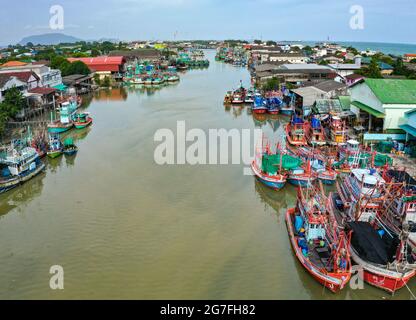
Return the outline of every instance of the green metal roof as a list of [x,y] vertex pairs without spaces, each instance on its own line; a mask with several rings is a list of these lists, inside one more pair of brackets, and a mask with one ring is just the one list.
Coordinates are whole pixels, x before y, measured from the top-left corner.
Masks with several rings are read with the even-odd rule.
[[403,124],[405,125],[399,125],[399,127],[405,131],[407,133],[415,137],[416,137],[416,129],[413,127],[407,124]]
[[364,81],[373,92],[380,101],[384,104],[416,104],[416,80],[389,79],[372,79],[368,78],[364,80]]
[[341,107],[343,111],[347,111],[350,110],[351,101],[350,96],[339,96],[338,98],[341,104]]
[[364,104],[357,101],[352,101],[351,104],[364,111],[376,117],[377,118],[384,118],[385,116],[385,114],[378,111]]

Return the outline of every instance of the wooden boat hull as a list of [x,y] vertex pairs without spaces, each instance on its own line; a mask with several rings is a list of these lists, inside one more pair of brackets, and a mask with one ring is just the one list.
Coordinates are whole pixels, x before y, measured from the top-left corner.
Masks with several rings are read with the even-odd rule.
[[57,150],[55,151],[48,151],[47,154],[48,157],[54,159],[62,155],[63,153],[63,151],[61,150]]
[[276,115],[279,114],[280,111],[278,110],[268,110],[268,113],[272,115]]
[[405,273],[404,274],[399,272],[384,269],[369,263],[361,259],[352,246],[350,246],[350,251],[353,261],[361,267],[363,271],[363,280],[367,283],[371,285],[391,293],[393,293],[407,285],[411,278],[413,278],[416,274],[416,270],[412,270]]
[[293,115],[293,110],[291,109],[281,109],[280,112],[282,115],[289,116]]
[[260,109],[255,109],[251,110],[254,112],[252,113],[259,114],[265,114],[267,111],[267,109],[264,109],[260,108],[262,109],[258,108]]
[[85,122],[75,122],[74,125],[76,129],[83,129],[87,127],[92,124],[93,120],[91,119],[90,119]]
[[295,230],[292,221],[292,217],[296,211],[295,207],[287,210],[285,218],[287,228],[292,248],[298,260],[306,270],[310,273],[312,277],[322,285],[331,291],[331,292],[336,293],[343,289],[347,284],[351,277],[351,273],[340,273],[336,274],[324,273],[312,264],[310,260],[303,255],[301,250],[297,243],[295,235]]
[[285,186],[286,182],[286,178],[282,175],[278,175],[277,177],[273,177],[262,174],[255,164],[254,161],[251,166],[253,172],[257,179],[262,183],[268,187],[274,190],[279,190],[283,188]]
[[315,178],[307,177],[301,177],[294,175],[289,174],[287,181],[291,184],[295,186],[299,186],[303,188],[310,186],[310,184],[314,182]]
[[322,181],[323,184],[328,185],[334,185],[336,181],[336,178],[334,179],[318,178],[321,182]]
[[51,133],[63,133],[69,131],[71,128],[72,130],[73,125],[71,122],[70,124],[54,126],[55,125],[49,125],[48,128],[48,132]]
[[0,194],[8,191],[22,184],[31,179],[40,173],[45,169],[45,164],[42,162],[40,162],[35,169],[22,176],[16,177],[13,178],[5,181],[0,181]]
[[318,173],[318,178],[323,184],[330,185],[334,185],[337,179],[337,173],[333,171],[329,172],[331,173],[326,173],[324,172]]

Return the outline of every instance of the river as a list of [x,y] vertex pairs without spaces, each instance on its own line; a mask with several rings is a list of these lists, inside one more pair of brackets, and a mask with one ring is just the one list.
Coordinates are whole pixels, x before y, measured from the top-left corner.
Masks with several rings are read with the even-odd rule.
[[[372,299],[393,298],[384,292],[366,285],[364,290],[346,289],[336,296],[324,289],[303,270],[292,253],[284,220],[285,209],[296,202],[296,189],[289,185],[279,192],[271,191],[243,173],[244,165],[156,165],[154,158],[154,134],[158,129],[169,128],[176,131],[177,121],[186,120],[186,128],[252,129],[262,127],[268,135],[281,138],[283,118],[254,118],[245,107],[225,108],[222,103],[225,92],[238,86],[240,79],[249,84],[248,70],[213,61],[215,52],[208,52],[211,64],[208,69],[193,70],[181,75],[181,83],[152,91],[137,88],[115,89],[98,93],[86,104],[94,119],[94,125],[85,131],[72,132],[80,151],[74,159],[62,158],[48,162],[46,172],[21,187],[0,196],[0,299]],[[64,290],[51,290],[49,286],[49,268],[58,264],[64,268]],[[403,288],[393,299],[410,299],[410,294]],[[411,290],[416,291],[416,280],[410,283]]]

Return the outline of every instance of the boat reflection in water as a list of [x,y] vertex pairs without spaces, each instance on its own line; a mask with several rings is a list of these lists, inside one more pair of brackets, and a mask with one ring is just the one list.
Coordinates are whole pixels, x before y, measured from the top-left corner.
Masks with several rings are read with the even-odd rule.
[[296,194],[289,188],[283,188],[278,192],[266,186],[256,179],[253,179],[255,187],[255,190],[259,197],[262,203],[264,203],[265,207],[269,206],[278,214],[284,214],[286,209],[296,204]]
[[117,88],[105,89],[95,91],[93,96],[95,101],[126,101],[128,96],[128,95],[127,91],[125,87],[115,87]]
[[24,185],[24,187],[15,188],[4,194],[0,194],[0,219],[6,215],[11,211],[17,208],[23,208],[25,204],[33,200],[42,194],[43,186],[44,188],[43,180],[46,175],[45,170],[39,174],[28,181]]

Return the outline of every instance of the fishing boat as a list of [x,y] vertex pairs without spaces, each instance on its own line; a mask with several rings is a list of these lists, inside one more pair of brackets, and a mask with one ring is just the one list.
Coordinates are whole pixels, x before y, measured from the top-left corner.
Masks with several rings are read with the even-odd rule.
[[73,156],[78,152],[78,148],[74,143],[72,138],[66,138],[64,142],[64,146],[63,151],[64,155],[69,156]]
[[312,170],[315,174],[318,180],[322,181],[323,184],[329,185],[333,185],[335,184],[337,180],[338,174],[335,170],[332,169],[331,163],[330,162],[327,166],[327,162],[316,158],[311,161],[311,166]]
[[168,77],[167,81],[170,82],[176,82],[180,80],[179,76],[175,74],[170,74]]
[[321,146],[326,145],[326,137],[325,132],[320,120],[316,117],[312,117],[311,122],[310,128],[310,132],[308,136],[308,143],[313,146]]
[[295,146],[307,146],[308,144],[309,123],[301,118],[294,116],[290,122],[285,126],[286,135],[286,139],[289,144]]
[[73,128],[73,123],[72,119],[78,107],[78,103],[74,101],[70,102],[67,101],[62,103],[60,109],[60,117],[57,121],[53,119],[53,115],[51,112],[51,121],[48,125],[48,132],[51,133],[62,133],[68,131]]
[[[337,182],[337,190],[345,209],[354,208],[358,203],[360,207],[358,211],[363,222],[364,221],[371,221],[377,218],[378,212],[381,208],[382,190],[386,182],[375,169],[352,169],[350,174],[345,177],[339,182]],[[350,217],[355,220],[356,220],[356,217]]]
[[326,213],[326,203],[325,198],[316,193],[305,195],[299,187],[298,194],[298,199],[296,207],[287,210],[285,218],[291,245],[297,258],[302,265],[318,282],[331,291],[336,293],[343,289],[348,283],[351,277],[351,262],[348,249],[349,245],[349,239],[345,233],[336,231],[328,220]]
[[149,77],[145,77],[143,81],[144,85],[152,85],[153,81],[152,77],[148,76]]
[[252,112],[256,114],[262,114],[266,113],[268,109],[267,106],[265,99],[263,99],[261,95],[256,95],[254,98],[254,102],[252,108]]
[[153,77],[152,84],[153,85],[160,85],[164,83],[164,79],[162,77],[158,76],[157,75],[154,79]]
[[47,154],[48,156],[49,157],[53,159],[58,157],[62,155],[63,153],[64,147],[61,141],[60,142],[59,134],[50,134],[49,137],[49,142]]
[[309,160],[304,164],[299,166],[289,171],[287,180],[290,184],[304,188],[307,188],[311,186],[316,179],[317,177],[315,173],[311,170],[311,164]]
[[348,131],[345,123],[340,117],[336,116],[331,116],[330,119],[330,127],[329,129],[330,143],[334,145],[340,145],[344,144],[347,140],[348,135]]
[[337,180],[338,174],[332,167],[333,160],[334,158],[330,155],[326,154],[322,151],[318,149],[313,148],[304,146],[294,147],[296,146],[287,145],[287,150],[291,153],[297,156],[306,161],[310,160],[311,164],[311,169],[314,175],[319,180],[324,184],[329,185],[333,185]]
[[41,131],[36,134],[33,137],[30,131],[30,128],[28,128],[29,132],[28,146],[34,148],[37,152],[40,158],[42,158],[46,156],[47,149],[48,145],[47,140],[45,135],[45,131]]
[[255,92],[253,88],[250,88],[247,92],[245,96],[245,100],[243,101],[247,104],[251,104],[255,102],[254,101]]
[[383,171],[382,177],[386,182],[382,207],[384,210],[381,218],[384,224],[385,224],[398,235],[402,232],[403,226],[406,226],[409,234],[409,242],[415,253],[416,251],[416,180],[412,177],[403,169],[393,169],[386,166]]
[[36,150],[31,147],[26,147],[20,150],[14,147],[13,142],[9,147],[0,154],[0,193],[6,192],[14,188],[31,179],[43,171],[46,165],[41,160]]
[[77,113],[75,116],[74,125],[76,129],[83,129],[92,124],[93,120],[88,112],[83,112],[81,113]]
[[280,146],[277,146],[276,152],[272,153],[268,142],[263,137],[262,141],[262,145],[257,147],[255,159],[252,163],[252,170],[257,179],[266,186],[275,190],[279,190],[283,188],[286,183],[287,176],[285,171],[297,167],[301,162],[300,160],[282,152]]
[[134,84],[143,85],[144,83],[144,81],[142,77],[136,76],[132,78],[130,82]]
[[407,235],[404,231],[398,238],[382,225],[360,221],[347,223],[346,230],[352,230],[352,235],[350,248],[350,252],[352,259],[363,271],[363,280],[371,285],[379,288],[391,293],[394,293],[405,286],[416,274],[416,266],[415,261],[409,251],[410,249],[407,244]]
[[273,97],[267,99],[267,112],[270,114],[274,115],[279,114],[281,105],[282,104],[281,100],[275,97]]
[[333,202],[337,204],[334,213],[340,225],[353,232],[350,251],[354,262],[363,269],[363,280],[372,285],[392,293],[406,285],[411,278],[416,275],[416,266],[409,239],[409,231],[408,224],[404,227],[396,225],[397,229],[387,222],[386,218],[392,214],[386,204],[399,197],[394,196],[387,198],[385,193],[386,187],[386,181],[373,169],[352,169],[350,176],[344,178],[341,184],[337,184],[337,193]]
[[225,96],[224,99],[224,104],[231,104],[232,102],[232,91],[228,91]]
[[288,116],[292,116],[293,115],[295,110],[294,110],[293,106],[285,104],[284,103],[281,107],[280,112],[282,115]]

